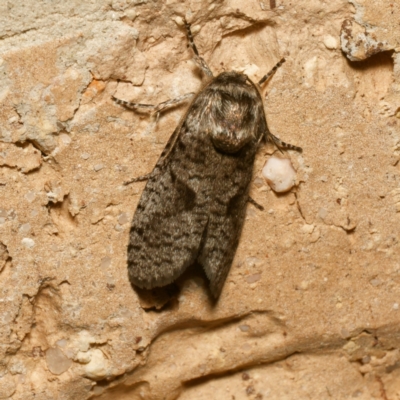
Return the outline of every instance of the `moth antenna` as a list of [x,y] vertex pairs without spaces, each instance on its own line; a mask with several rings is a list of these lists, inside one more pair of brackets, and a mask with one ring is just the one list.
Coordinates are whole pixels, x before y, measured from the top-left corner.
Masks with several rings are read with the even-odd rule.
[[197,65],[202,69],[206,76],[210,77],[214,77],[212,72],[203,58],[200,56],[196,46],[194,42],[193,37],[191,30],[191,25],[185,20],[187,19],[183,19],[184,24],[186,29],[188,42],[190,47],[191,47],[195,55],[194,59]]
[[285,58],[283,58],[262,78],[261,79],[258,83],[259,87],[260,86],[273,75],[280,66],[286,61]]

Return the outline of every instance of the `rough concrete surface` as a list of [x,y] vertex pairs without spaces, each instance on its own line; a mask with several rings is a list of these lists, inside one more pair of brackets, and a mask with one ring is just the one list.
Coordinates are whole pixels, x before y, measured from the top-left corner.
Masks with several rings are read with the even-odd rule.
[[[106,0],[78,1],[25,0],[0,4],[0,399],[183,399],[400,399],[400,130],[400,4],[395,1],[352,0],[198,1]],[[264,87],[269,129],[283,140],[303,148],[303,153],[280,153],[269,144],[260,149],[255,165],[251,196],[266,209],[263,213],[249,204],[239,248],[218,304],[213,304],[204,274],[193,267],[171,287],[150,293],[133,289],[127,279],[126,254],[129,225],[145,183],[123,186],[125,180],[150,172],[187,105],[165,112],[155,127],[149,114],[129,111],[111,101],[111,95],[127,100],[155,104],[201,88],[202,77],[192,59],[179,18],[185,17],[192,23],[198,48],[215,73],[233,69],[247,73],[254,80],[260,79],[283,55],[287,61]],[[297,173],[296,184],[288,193],[276,195],[260,173],[270,155],[289,158]]]

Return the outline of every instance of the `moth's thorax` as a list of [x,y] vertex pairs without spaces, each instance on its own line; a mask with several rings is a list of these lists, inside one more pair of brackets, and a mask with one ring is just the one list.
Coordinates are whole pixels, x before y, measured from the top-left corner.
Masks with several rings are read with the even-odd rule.
[[263,118],[262,104],[262,100],[259,93],[254,84],[250,81],[246,75],[235,72],[223,72],[212,80],[199,96],[199,100],[202,104],[203,109],[202,122],[203,128],[209,133],[215,146],[220,150],[227,153],[236,153],[253,139],[258,140],[260,123]]
[[241,100],[245,97],[249,97],[255,100],[258,96],[258,92],[254,84],[250,80],[247,75],[237,72],[232,71],[228,72],[224,72],[220,74],[212,80],[208,87],[211,89],[228,93],[235,98]]

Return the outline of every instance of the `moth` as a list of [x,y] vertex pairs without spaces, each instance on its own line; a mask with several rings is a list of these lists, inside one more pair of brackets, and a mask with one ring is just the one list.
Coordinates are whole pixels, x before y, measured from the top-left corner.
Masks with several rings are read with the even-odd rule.
[[237,248],[245,217],[246,206],[249,201],[259,207],[248,195],[256,152],[263,141],[270,141],[279,147],[301,151],[299,147],[284,143],[268,131],[261,86],[285,60],[283,59],[255,85],[245,74],[237,72],[223,72],[215,77],[195,46],[189,24],[183,19],[187,34],[188,42],[194,54],[194,60],[207,78],[205,85],[197,94],[191,93],[170,101],[154,105],[127,102],[113,97],[117,103],[132,109],[149,109],[158,115],[164,109],[192,97],[191,104],[167,143],[154,169],[150,174],[131,180],[125,184],[143,180],[147,182],[136,210],[130,230],[128,250],[128,272],[131,283],[141,288],[149,289],[169,284],[178,278],[188,266],[196,262],[202,266],[210,282],[210,292],[218,299],[227,276]]

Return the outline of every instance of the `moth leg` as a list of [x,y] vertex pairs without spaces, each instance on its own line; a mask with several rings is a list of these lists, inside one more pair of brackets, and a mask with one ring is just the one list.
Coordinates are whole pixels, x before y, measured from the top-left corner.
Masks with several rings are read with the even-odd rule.
[[195,94],[191,92],[173,99],[170,99],[156,105],[137,103],[129,102],[121,100],[113,96],[111,97],[116,103],[124,106],[130,109],[136,110],[141,109],[148,110],[154,113],[159,113],[163,111],[167,108],[176,105],[185,101]]
[[152,175],[154,173],[148,173],[150,174],[143,175],[124,182],[123,185],[125,185],[125,186],[135,182],[140,182],[148,180]]
[[195,55],[194,60],[198,66],[202,69],[205,74],[206,75],[210,77],[214,77],[210,69],[204,59],[200,56],[196,46],[193,39],[192,33],[190,28],[190,24],[184,19],[184,22],[187,34],[189,45],[192,49]]
[[173,99],[168,100],[159,104],[155,107],[155,112],[159,113],[160,112],[164,111],[165,108],[171,107],[175,105],[183,102],[190,98],[196,94],[193,92],[191,92],[180,96]]
[[135,109],[133,110],[140,109],[146,109],[153,110],[155,106],[153,105],[148,104],[136,103],[129,102],[119,99],[114,96],[111,96],[112,98],[117,104],[122,105],[130,109]]
[[264,76],[258,83],[259,87],[260,86],[271,77],[280,66],[285,62],[285,58],[282,58],[269,72],[265,75]]
[[274,143],[278,148],[279,150],[284,149],[294,150],[300,152],[302,152],[302,148],[288,143],[284,142],[280,139],[271,133],[269,132],[267,137],[271,139],[270,141]]
[[156,105],[138,103],[128,102],[117,98],[113,96],[111,97],[116,103],[124,106],[130,109],[137,110],[143,109],[152,112],[153,121],[149,125],[146,129],[146,135],[151,133],[157,124],[159,117],[161,112],[168,108],[183,102],[192,97],[195,93],[191,92],[173,99],[170,99]]
[[[283,150],[281,149],[286,149],[295,150],[301,152],[303,151],[300,147],[289,144],[284,142],[274,135],[268,131],[267,131],[265,135],[267,139],[276,145],[281,152]],[[280,66],[285,62],[285,58],[282,58],[258,83],[259,87],[260,86],[271,77]]]
[[257,203],[254,199],[249,196],[248,197],[248,202],[252,204],[254,206],[259,210],[262,211],[264,211],[264,207]]

